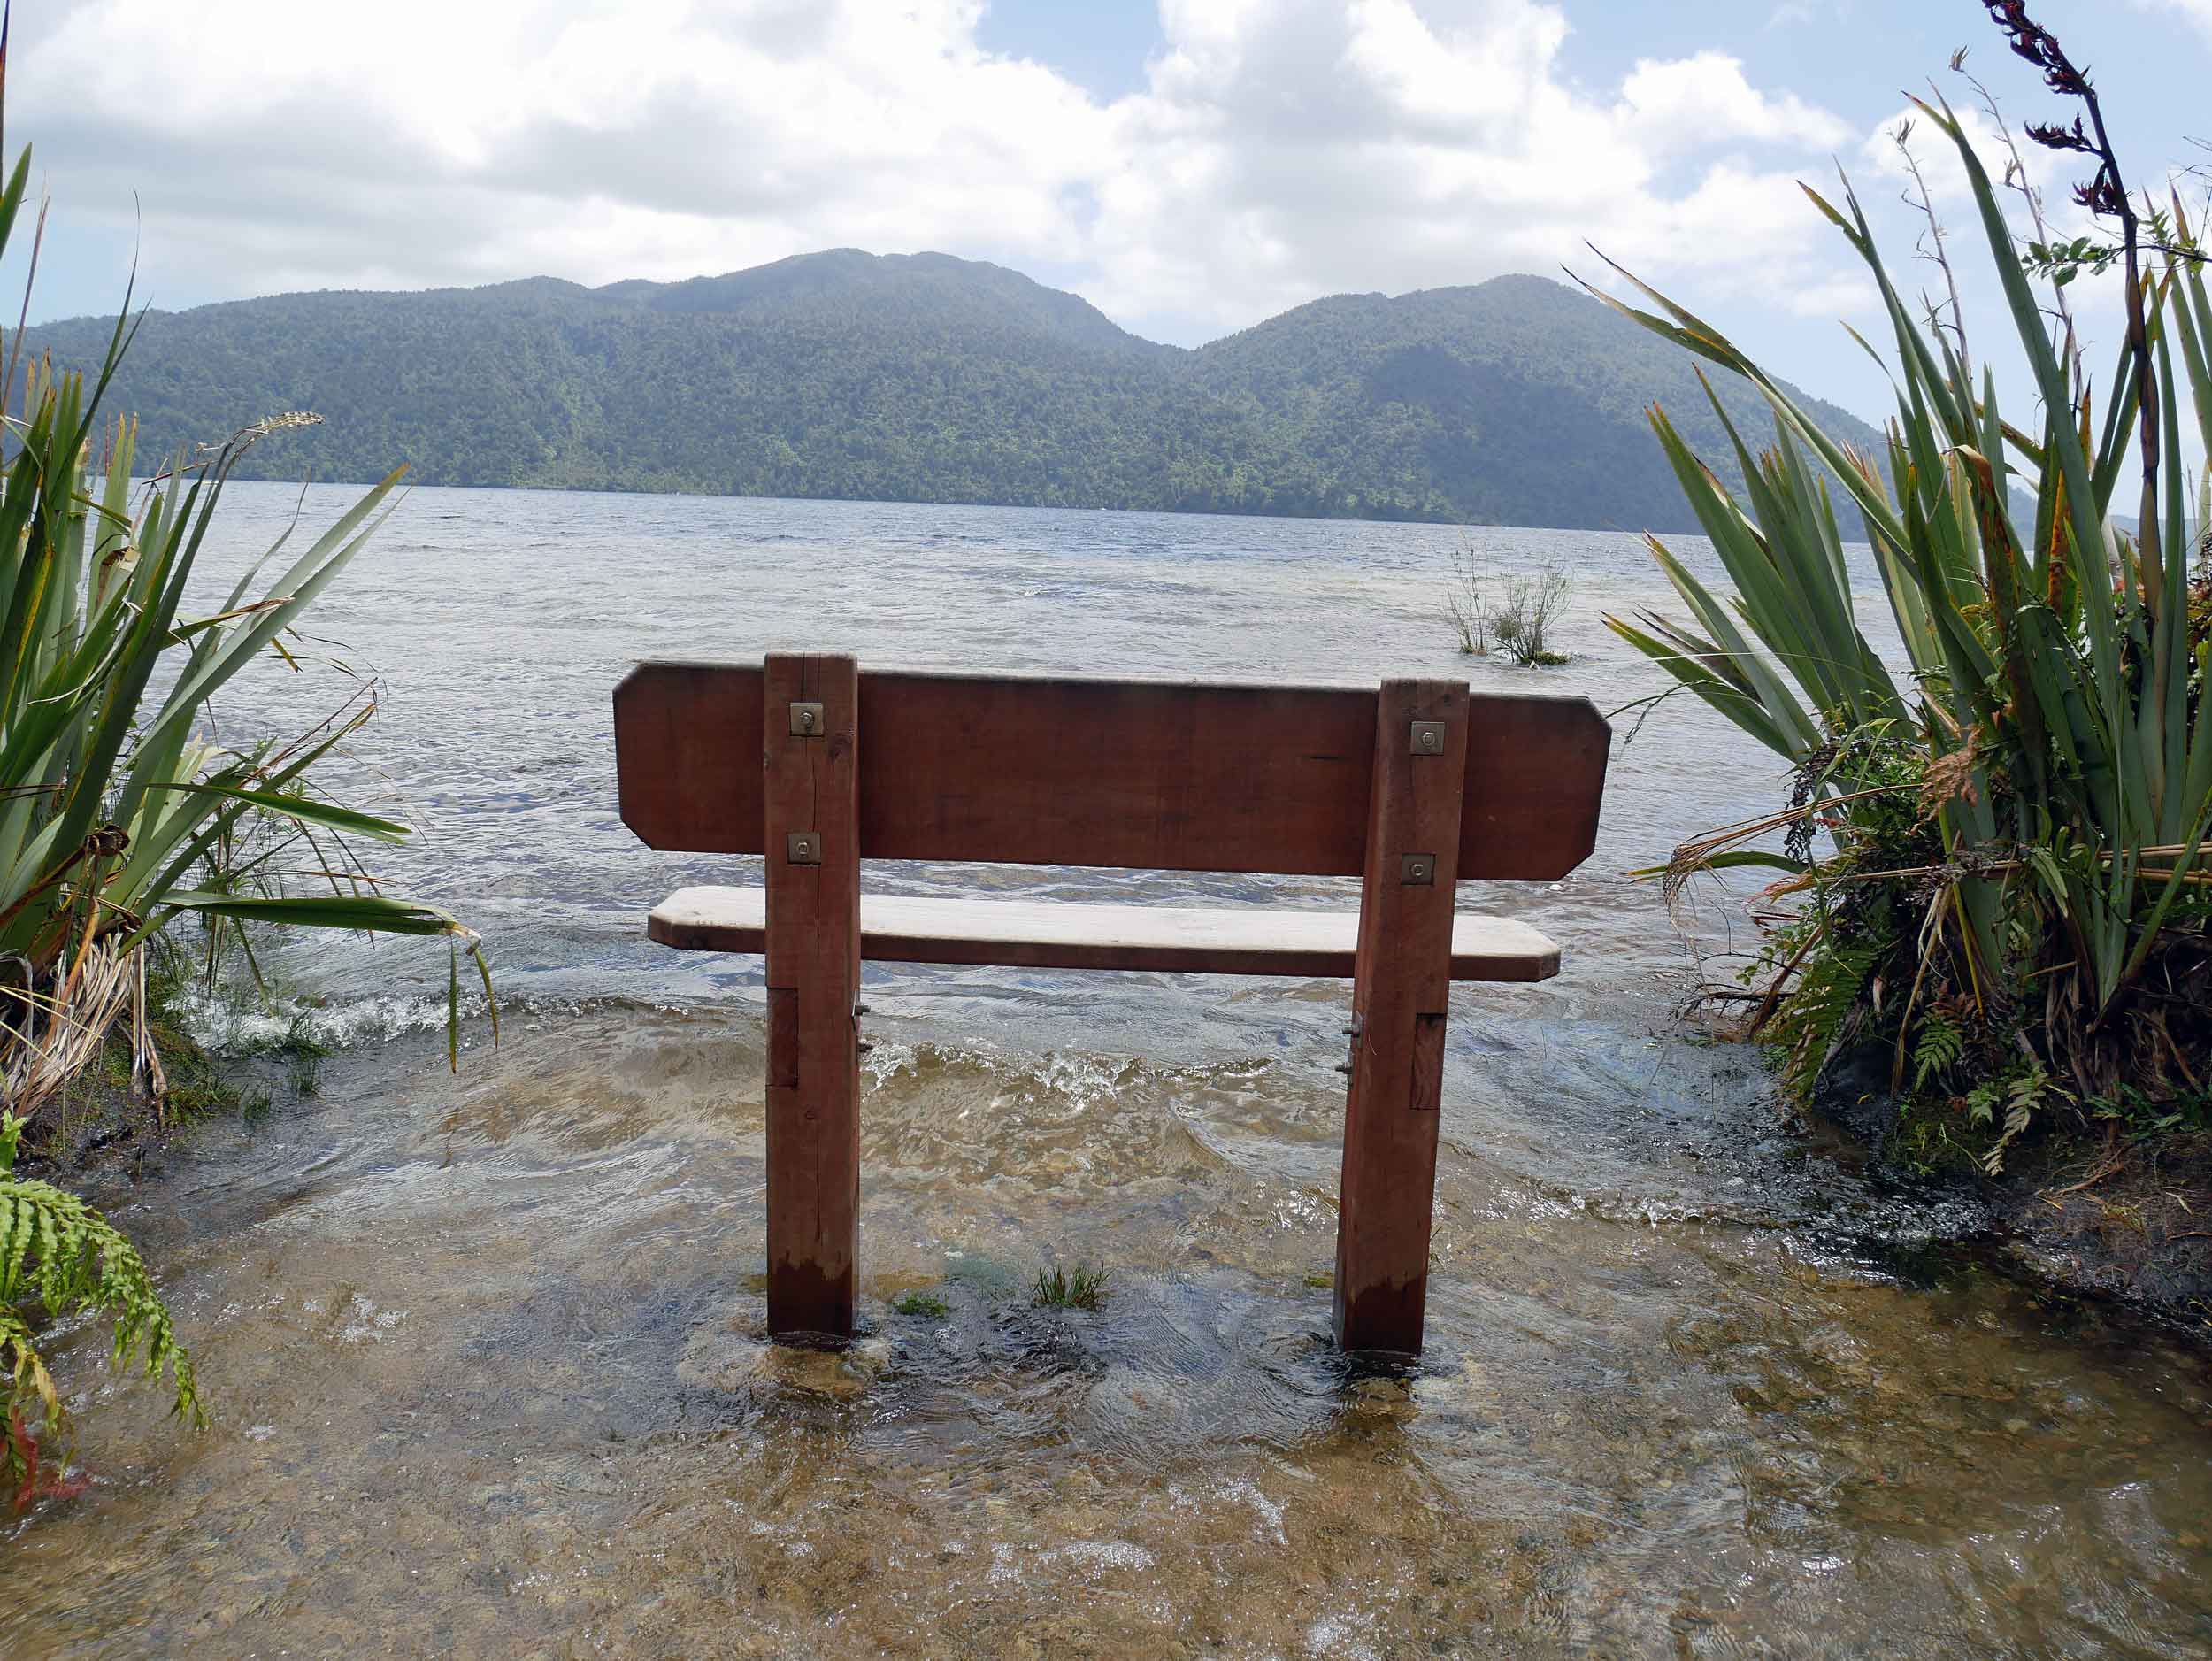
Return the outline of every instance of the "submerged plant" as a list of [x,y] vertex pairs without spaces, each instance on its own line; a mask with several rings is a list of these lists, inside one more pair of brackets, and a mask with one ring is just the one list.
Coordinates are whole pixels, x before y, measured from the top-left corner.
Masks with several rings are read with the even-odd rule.
[[1519,666],[1555,665],[1567,662],[1565,655],[1550,649],[1551,632],[1564,611],[1572,588],[1572,579],[1560,567],[1548,565],[1536,573],[1516,576],[1506,584],[1504,595],[1493,616],[1492,628],[1500,650]]
[[1550,649],[1549,634],[1564,611],[1572,588],[1572,579],[1558,566],[1547,566],[1537,572],[1500,578],[1492,573],[1485,556],[1464,536],[1453,555],[1452,573],[1447,583],[1445,615],[1452,624],[1463,655],[1487,655],[1494,647],[1520,666],[1564,664],[1567,657]]
[[1041,1307],[1094,1311],[1100,1308],[1104,1299],[1108,1270],[1102,1265],[1094,1269],[1079,1264],[1066,1271],[1056,1267],[1037,1276],[1033,1301]]
[[[1955,303],[1916,315],[1900,296],[1848,185],[1839,204],[1806,190],[1870,271],[1891,327],[1898,408],[1880,458],[1840,444],[1717,328],[1638,281],[1659,312],[1607,303],[1756,386],[1775,416],[1775,442],[1756,457],[1713,398],[1746,483],[1739,501],[1655,407],[1651,425],[1736,592],[1717,596],[1655,536],[1649,546],[1687,614],[1607,618],[1608,627],[1794,768],[1795,795],[1782,811],[1716,832],[1677,850],[1666,880],[1746,866],[1773,871],[1751,1027],[1780,1045],[1786,1078],[1802,1094],[1847,1042],[1885,1045],[1894,1090],[1995,1170],[2009,1145],[2043,1118],[2128,1091],[2155,1101],[2197,1094],[2212,1042],[2212,874],[2201,857],[2212,811],[2212,565],[2206,499],[2183,476],[2178,426],[2185,414],[2212,441],[2212,306],[2180,202],[2155,218],[2125,192],[2086,78],[2009,2],[1993,9],[2054,88],[2087,100],[2094,128],[2028,128],[2030,137],[2096,160],[2079,201],[2119,220],[2129,328],[2106,375],[2087,372],[2062,298],[2046,313],[2030,278],[2052,269],[2047,239],[2024,256],[1966,128],[1946,102],[1916,100],[1922,119],[1955,149],[2039,407],[2034,418],[2001,414],[1993,374],[1969,358]],[[1858,626],[1831,481],[1862,518],[1907,660],[1893,673]],[[2137,525],[2121,522],[2114,498],[2131,473],[2140,484]],[[2154,263],[2137,235],[2150,221],[2173,229]],[[2033,497],[2015,524],[2015,487]]]
[[1486,558],[1464,534],[1452,556],[1452,571],[1446,588],[1446,616],[1454,627],[1463,655],[1486,655],[1490,650],[1493,627],[1492,608],[1485,596],[1490,579]]

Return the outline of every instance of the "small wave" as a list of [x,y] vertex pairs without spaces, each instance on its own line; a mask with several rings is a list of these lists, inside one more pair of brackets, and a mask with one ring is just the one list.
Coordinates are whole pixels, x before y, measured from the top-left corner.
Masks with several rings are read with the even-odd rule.
[[[320,1005],[296,999],[276,999],[265,1005],[241,1005],[220,996],[189,992],[179,996],[172,1007],[180,1025],[192,1039],[214,1054],[232,1058],[259,1054],[303,1039],[331,1050],[351,1049],[393,1040],[408,1034],[442,1028],[452,1012],[446,996],[384,995]],[[483,1019],[489,1008],[480,991],[459,999],[459,1012],[464,1024]]]

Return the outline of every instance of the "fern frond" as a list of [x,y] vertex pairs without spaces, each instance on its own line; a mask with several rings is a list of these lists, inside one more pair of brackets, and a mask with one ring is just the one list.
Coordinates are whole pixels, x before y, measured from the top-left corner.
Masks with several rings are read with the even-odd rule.
[[20,1365],[26,1352],[36,1353],[20,1311],[33,1298],[53,1318],[87,1311],[108,1315],[113,1321],[112,1364],[121,1370],[137,1369],[151,1380],[167,1373],[174,1389],[173,1413],[196,1423],[204,1422],[189,1352],[176,1340],[171,1316],[141,1256],[121,1231],[85,1201],[46,1182],[0,1177],[0,1306],[12,1312],[0,1336],[11,1355],[0,1357]]
[[1965,1035],[1960,1027],[1940,1013],[1932,1012],[1923,1018],[1914,1051],[1914,1074],[1911,1093],[1916,1096],[1925,1089],[1932,1080],[1942,1077],[1961,1060],[1965,1049]]
[[167,1373],[173,1392],[173,1414],[199,1426],[205,1423],[189,1352],[177,1341],[171,1315],[139,1253],[121,1231],[83,1199],[46,1183],[12,1174],[23,1119],[0,1111],[0,1372],[5,1378],[4,1420],[12,1434],[0,1443],[0,1473],[19,1484],[19,1504],[38,1489],[35,1450],[23,1426],[24,1410],[35,1402],[42,1414],[45,1437],[66,1435],[68,1417],[27,1311],[35,1303],[49,1319],[85,1312],[105,1315],[113,1322],[111,1363],[120,1371],[138,1370],[150,1380]]
[[1869,1003],[1866,989],[1882,954],[1875,948],[1853,946],[1816,953],[1804,959],[1796,985],[1789,991],[1765,1034],[1785,1053],[1785,1074],[1799,1095],[1806,1095],[1828,1061],[1855,1030]]

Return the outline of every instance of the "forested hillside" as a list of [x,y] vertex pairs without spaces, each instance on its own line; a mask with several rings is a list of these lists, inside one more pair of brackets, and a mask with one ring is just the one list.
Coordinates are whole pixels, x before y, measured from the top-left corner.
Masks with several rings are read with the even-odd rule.
[[[620,282],[597,290],[541,278],[465,291],[296,294],[147,316],[110,405],[140,412],[142,456],[211,442],[279,410],[315,410],[326,424],[266,440],[246,459],[244,476],[370,481],[405,460],[418,482],[1430,519],[1578,527],[1689,529],[1689,516],[1640,412],[1655,397],[1717,458],[1725,452],[1686,356],[1563,285],[1530,276],[1399,296],[1343,296],[1316,302],[1194,351],[1158,345],[1123,331],[1086,302],[1000,267],[934,254],[881,257],[841,249],[687,283]],[[96,362],[109,326],[89,318],[33,329],[28,344],[70,365]],[[1763,432],[1759,403],[1740,386],[1724,394]],[[1842,411],[1819,406],[1851,438],[1872,436]]]

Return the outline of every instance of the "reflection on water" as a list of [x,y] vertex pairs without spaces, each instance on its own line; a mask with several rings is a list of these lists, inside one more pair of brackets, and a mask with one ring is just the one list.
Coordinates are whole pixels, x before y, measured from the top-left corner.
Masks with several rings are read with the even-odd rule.
[[[1743,1055],[1674,1034],[1681,947],[1623,869],[1751,791],[1709,728],[1631,745],[1617,767],[1600,859],[1556,891],[1493,894],[1565,942],[1568,973],[1545,987],[1455,990],[1426,1357],[1407,1376],[1357,1373],[1327,1345],[1345,988],[1329,983],[872,969],[864,1141],[863,1342],[836,1355],[762,1342],[762,1065],[756,965],[649,951],[634,940],[646,898],[734,864],[642,856],[611,818],[604,693],[640,631],[573,604],[623,549],[637,611],[678,637],[705,557],[655,562],[648,542],[750,506],[759,559],[812,559],[841,534],[907,575],[873,620],[856,611],[820,633],[893,632],[933,611],[987,656],[1004,619],[961,596],[1073,585],[1059,656],[1104,669],[1203,665],[1193,606],[1240,624],[1224,671],[1427,667],[1421,563],[1448,532],[794,504],[663,504],[423,491],[404,522],[442,559],[384,574],[426,618],[423,645],[368,630],[396,681],[445,702],[398,707],[365,769],[480,781],[433,819],[463,909],[480,897],[515,1002],[506,1045],[446,1074],[434,1020],[444,963],[386,950],[292,965],[349,1048],[268,1123],[204,1126],[155,1180],[104,1196],[164,1270],[217,1421],[194,1437],[99,1367],[96,1334],[61,1342],[96,1485],[7,1528],[4,1634],[18,1653],[905,1656],[2198,1656],[2212,1651],[2212,1385],[2203,1358],[1921,1249],[1974,1232],[1973,1208],[1865,1181],[1786,1131]],[[1048,873],[1059,892],[1259,900],[1272,888],[1244,879]],[[1031,1307],[1035,1273],[1079,1261],[1108,1265],[1110,1298],[1096,1314]],[[563,545],[544,526],[600,542],[560,602],[515,596]],[[1567,683],[1624,700],[1647,687],[1631,668],[1593,655]],[[868,874],[885,887],[1014,881],[1021,873],[896,868]],[[1185,634],[1116,633],[1156,583]],[[1293,659],[1275,603],[1310,624],[1316,665]],[[1579,537],[1617,587],[1633,594],[1617,547]],[[473,600],[444,586],[463,543],[477,555]],[[925,1287],[946,1312],[900,1315],[894,1300]]]

